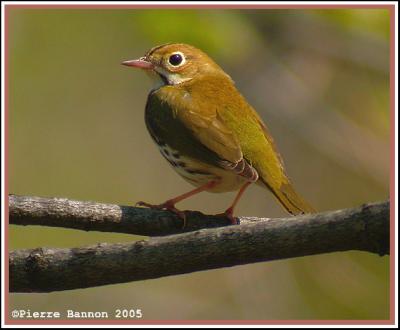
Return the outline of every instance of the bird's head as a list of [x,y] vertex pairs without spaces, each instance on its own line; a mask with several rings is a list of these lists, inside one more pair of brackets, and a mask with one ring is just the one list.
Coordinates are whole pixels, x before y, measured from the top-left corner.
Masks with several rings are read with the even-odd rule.
[[146,70],[157,81],[156,88],[166,85],[177,85],[205,75],[223,75],[230,78],[209,56],[200,50],[190,45],[178,43],[160,45],[153,48],[148,51],[145,56],[135,60],[131,60],[122,62],[123,65],[129,66]]

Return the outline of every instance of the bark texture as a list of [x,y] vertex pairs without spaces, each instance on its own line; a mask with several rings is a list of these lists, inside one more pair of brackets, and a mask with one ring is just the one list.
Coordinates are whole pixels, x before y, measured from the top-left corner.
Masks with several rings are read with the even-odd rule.
[[[389,237],[390,217],[389,202],[367,204],[355,208],[287,218],[275,219],[241,218],[242,225],[203,229],[190,232],[128,243],[114,244],[103,243],[95,245],[70,249],[48,248],[29,249],[12,251],[9,256],[10,278],[10,292],[46,292],[81,288],[148,279],[257,262],[297,257],[331,252],[357,250],[375,253],[380,255],[389,254]],[[124,232],[120,227],[122,221],[116,221],[113,226],[113,219],[120,219],[119,207],[110,205],[105,208],[89,207],[89,211],[77,209],[92,205],[80,202],[79,207],[73,209],[79,217],[90,224],[85,229]],[[138,214],[141,222],[145,223],[145,218],[154,223],[141,232],[142,234],[151,232],[166,233],[169,221],[176,227],[172,231],[180,230],[181,223],[167,212],[142,209],[141,213],[128,209],[126,221],[130,221]],[[15,197],[14,204],[10,204],[10,214],[19,214],[19,218],[10,223],[28,224],[35,219],[32,214],[28,216],[12,210],[15,206]],[[103,228],[104,218],[91,220],[93,214],[107,214],[108,223]],[[54,205],[44,203],[49,207],[44,211],[36,211],[40,216],[52,217],[48,214]],[[77,224],[78,220],[71,220],[67,223],[69,227],[84,229]],[[54,219],[39,222],[49,224],[58,225]],[[67,213],[60,223],[64,223],[65,219],[72,218],[71,212]],[[130,228],[137,235],[139,226],[135,224]],[[215,227],[214,217],[206,216]],[[155,216],[154,218],[142,216],[147,212]],[[63,206],[68,202],[61,200]],[[32,210],[34,207],[24,207]]]

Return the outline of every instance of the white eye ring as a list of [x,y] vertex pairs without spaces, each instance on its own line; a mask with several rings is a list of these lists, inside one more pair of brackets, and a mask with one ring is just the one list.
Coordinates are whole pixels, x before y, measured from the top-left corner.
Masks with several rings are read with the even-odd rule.
[[186,59],[183,53],[181,52],[174,52],[169,56],[168,61],[169,64],[174,67],[178,67],[184,65],[186,61]]

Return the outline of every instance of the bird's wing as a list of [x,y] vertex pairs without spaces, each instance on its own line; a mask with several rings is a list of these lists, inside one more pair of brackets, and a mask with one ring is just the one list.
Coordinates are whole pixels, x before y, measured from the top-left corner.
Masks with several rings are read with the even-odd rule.
[[[293,214],[312,211],[311,207],[295,192],[285,172],[283,162],[272,138],[260,117],[235,88],[231,82],[224,79],[218,81],[215,78],[212,82],[203,80],[200,88],[192,89],[187,101],[183,101],[176,116],[192,131],[194,137],[209,149],[216,153],[223,160],[219,162],[220,166],[231,169],[238,173],[242,171],[249,180],[255,181],[260,177],[261,181],[270,189],[286,209]],[[190,98],[195,101],[190,102]]]
[[224,123],[218,114],[214,107],[206,107],[194,110],[192,102],[182,102],[177,105],[176,102],[172,105],[167,86],[150,94],[146,107],[146,115],[145,117],[148,130],[154,139],[160,144],[167,142],[172,148],[181,151],[182,153],[199,160],[234,172],[244,177],[250,181],[255,181],[259,178],[256,171],[244,157],[236,135]]
[[236,135],[226,125],[223,120],[219,115],[216,107],[205,107],[201,109],[193,109],[189,106],[185,111],[178,111],[177,116],[180,120],[193,134],[199,142],[218,155],[221,159],[218,163],[224,169],[231,170],[253,182],[258,179],[258,173],[243,156],[242,150]]
[[235,163],[239,162],[243,157],[242,151],[234,133],[229,129],[226,126],[218,115],[216,109],[210,108],[198,110],[195,110],[190,108],[183,111],[179,111],[176,116],[183,122],[185,126],[191,130],[194,135],[200,142],[220,156],[223,160]]

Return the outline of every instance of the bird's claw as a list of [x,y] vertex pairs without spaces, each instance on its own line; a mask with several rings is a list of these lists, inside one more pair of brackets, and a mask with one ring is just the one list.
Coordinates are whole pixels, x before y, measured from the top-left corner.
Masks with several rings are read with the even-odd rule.
[[151,204],[146,202],[140,201],[135,204],[135,206],[139,206],[160,210],[166,210],[171,212],[177,215],[183,221],[183,225],[182,228],[185,228],[186,224],[186,216],[185,212],[180,210],[175,207],[174,203],[167,201],[161,204]]
[[234,217],[233,214],[233,210],[230,208],[229,208],[224,212],[216,215],[219,216],[224,217],[229,219],[232,225],[238,225],[240,222],[238,217]]
[[143,207],[154,208],[158,208],[159,205],[152,204],[141,201],[139,201],[135,203],[135,207],[139,207],[137,206]]

